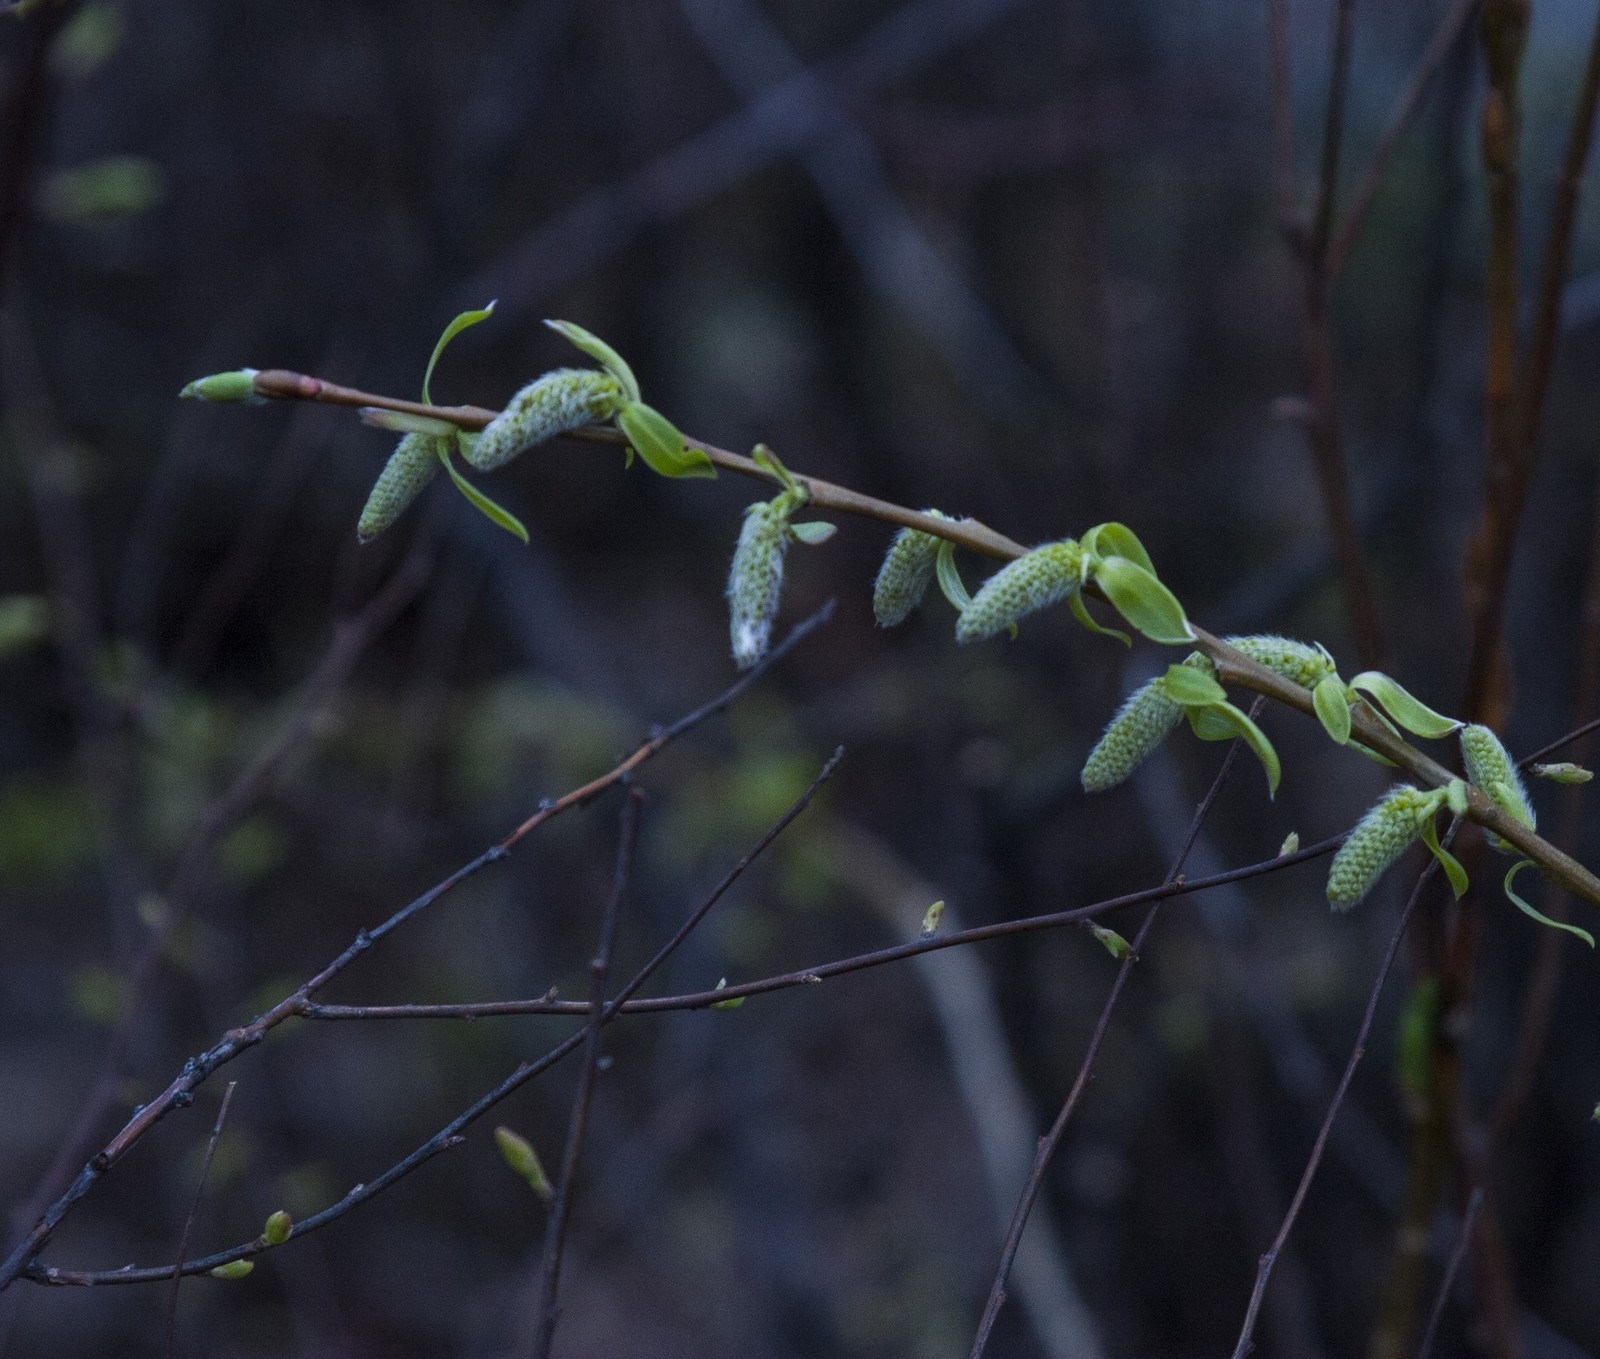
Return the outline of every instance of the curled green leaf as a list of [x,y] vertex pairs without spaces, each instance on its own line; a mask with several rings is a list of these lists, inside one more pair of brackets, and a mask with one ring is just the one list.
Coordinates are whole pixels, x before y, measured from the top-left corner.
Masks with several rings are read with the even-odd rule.
[[1454,896],[1458,900],[1465,894],[1469,885],[1468,875],[1458,860],[1440,844],[1435,824],[1430,817],[1422,826],[1421,835],[1424,844],[1439,862],[1449,880]]
[[576,347],[602,364],[618,380],[630,402],[639,402],[641,398],[639,385],[630,367],[615,350],[590,332],[572,322],[557,320],[546,320],[545,325],[560,334]]
[[1142,568],[1153,576],[1157,574],[1151,559],[1137,536],[1125,525],[1113,521],[1094,526],[1079,540],[1086,551],[1101,557],[1119,557],[1127,560]]
[[1080,594],[1075,592],[1068,599],[1069,607],[1075,618],[1085,629],[1097,635],[1105,635],[1116,639],[1131,648],[1132,640],[1128,634],[1120,630],[1102,626],[1090,614]]
[[936,577],[942,593],[958,612],[965,611],[972,602],[972,597],[966,588],[954,560],[954,545],[949,539],[940,541],[935,561]]
[[1573,934],[1589,945],[1591,949],[1595,948],[1595,939],[1590,932],[1571,924],[1555,920],[1541,913],[1513,890],[1512,881],[1522,869],[1535,865],[1532,859],[1523,859],[1514,864],[1508,872],[1503,885],[1505,895],[1517,908],[1536,921],[1546,926]]
[[1463,726],[1460,721],[1447,717],[1424,705],[1397,682],[1381,672],[1369,671],[1358,675],[1349,682],[1349,687],[1365,694],[1377,702],[1393,721],[1408,732],[1425,739],[1441,739]]
[[460,428],[451,422],[429,417],[377,407],[361,407],[358,413],[360,420],[367,426],[393,432],[423,434],[431,437],[454,439]]
[[429,393],[432,374],[441,354],[452,339],[466,329],[489,318],[497,305],[495,301],[490,301],[484,308],[460,313],[446,327],[438,339],[426,368],[422,388],[422,399],[425,404],[433,404]]
[[1348,689],[1336,675],[1330,675],[1317,683],[1312,692],[1314,709],[1321,724],[1329,736],[1336,744],[1345,745],[1349,740],[1351,724]]
[[702,450],[688,447],[681,432],[665,417],[651,407],[635,400],[622,406],[616,417],[619,426],[648,466],[662,476],[674,478],[694,477],[715,478],[717,473],[709,458]]
[[1148,570],[1123,557],[1101,557],[1093,563],[1094,578],[1108,599],[1126,621],[1149,639],[1163,644],[1182,645],[1194,639],[1181,605],[1166,587]]
[[[1201,740],[1243,739],[1261,764],[1269,784],[1269,795],[1274,798],[1281,778],[1280,760],[1270,741],[1248,714],[1229,702],[1219,702],[1189,710],[1191,726]],[[1173,667],[1167,672],[1170,679],[1173,670],[1183,667]]]
[[529,541],[528,532],[519,519],[468,482],[455,466],[447,443],[439,442],[436,446],[438,456],[456,487],[469,502],[495,524],[516,536],[526,545]]

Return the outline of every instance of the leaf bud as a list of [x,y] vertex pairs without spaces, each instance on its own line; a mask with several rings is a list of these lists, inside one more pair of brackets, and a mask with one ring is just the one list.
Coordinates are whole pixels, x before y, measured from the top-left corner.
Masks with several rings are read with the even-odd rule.
[[1537,776],[1565,785],[1577,785],[1587,783],[1595,777],[1593,771],[1572,762],[1557,762],[1555,763],[1536,763],[1531,766],[1532,772]]
[[211,1277],[221,1280],[238,1280],[247,1277],[254,1269],[254,1262],[247,1259],[238,1259],[218,1266],[209,1271]]
[[1297,831],[1291,831],[1284,839],[1278,852],[1278,857],[1285,857],[1297,853],[1300,848],[1300,837]]
[[[726,1011],[737,1009],[744,1004],[746,997],[742,996],[736,996],[727,999],[710,1003],[709,1008],[713,1010]],[[720,992],[726,989],[727,981],[725,977],[719,980],[714,990]]]
[[1067,539],[1034,549],[1001,569],[987,580],[957,620],[956,637],[959,644],[985,639],[1004,631],[1024,617],[1062,600],[1082,589],[1084,553],[1076,540]]
[[281,1209],[274,1212],[266,1219],[262,1235],[265,1242],[271,1246],[278,1246],[287,1241],[292,1234],[293,1226],[292,1218],[287,1211]]
[[730,603],[730,634],[733,657],[739,669],[749,669],[765,655],[780,602],[784,560],[790,542],[789,519],[795,505],[795,497],[787,492],[771,500],[748,506],[732,561],[726,595]]
[[428,434],[412,433],[404,436],[387,462],[371,492],[358,522],[357,531],[359,542],[367,542],[392,525],[426,487],[441,468],[440,437]]
[[[904,621],[920,604],[935,575],[938,553],[943,540],[934,535],[910,528],[902,528],[892,540],[875,582],[873,600],[875,618],[880,626],[893,627]],[[928,509],[925,513],[941,518],[945,517],[936,510]]]
[[527,1181],[537,1195],[547,1202],[553,1197],[553,1190],[540,1160],[531,1143],[506,1126],[497,1126],[494,1131],[494,1138],[503,1158],[510,1169]]
[[247,368],[239,370],[206,376],[188,383],[180,392],[180,398],[192,398],[217,403],[230,403],[243,402],[262,405],[266,399],[256,394],[254,387],[254,379],[259,370]]
[[[1468,724],[1461,728],[1459,738],[1468,778],[1506,814],[1531,830],[1536,826],[1536,819],[1520,776],[1508,751],[1493,730],[1479,724]],[[1500,837],[1489,833],[1488,838],[1493,847],[1505,853],[1520,853]]]
[[1088,927],[1096,940],[1101,943],[1112,956],[1120,961],[1128,958],[1132,951],[1131,946],[1127,940],[1116,931],[1091,922]]
[[1326,892],[1333,909],[1348,910],[1366,897],[1378,879],[1420,836],[1440,803],[1436,794],[1426,793],[1411,785],[1397,785],[1372,807],[1352,830],[1332,862]]
[[495,470],[531,447],[562,433],[615,416],[625,400],[620,382],[609,372],[587,369],[560,369],[548,372],[518,391],[482,432],[480,439],[463,454],[473,466],[483,471]]
[[934,902],[928,907],[923,918],[921,929],[921,937],[925,939],[934,936],[939,930],[946,907],[946,903],[942,899]]

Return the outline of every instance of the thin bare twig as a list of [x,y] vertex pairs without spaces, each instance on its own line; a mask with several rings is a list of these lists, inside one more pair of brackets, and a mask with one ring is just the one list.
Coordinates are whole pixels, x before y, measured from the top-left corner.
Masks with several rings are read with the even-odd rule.
[[1461,1224],[1458,1238],[1440,1282],[1434,1305],[1417,1354],[1417,1359],[1428,1359],[1454,1281],[1471,1240],[1473,1231],[1484,1202],[1484,1190],[1479,1186],[1474,1188]]
[[570,1116],[568,1134],[545,1234],[541,1265],[537,1331],[532,1353],[535,1359],[548,1359],[559,1315],[558,1292],[564,1247],[579,1160],[587,1129],[595,1079],[598,1071],[606,986],[621,905],[629,883],[643,797],[640,791],[632,788],[624,801],[612,891],[604,913],[596,951],[591,963],[590,1015],[585,1027],[582,1064]]
[[[1000,1257],[968,1359],[981,1359],[1006,1297],[1006,1283],[1029,1216],[1043,1185],[1044,1177],[1071,1116],[1088,1081],[1110,1023],[1111,1016],[1160,910],[1160,900],[1152,904],[1122,961],[1070,1091],[1049,1131],[1039,1141],[1034,1160],[1009,1226]],[[1216,799],[1234,767],[1241,743],[1232,742],[1210,787],[1196,810],[1182,845],[1162,886],[1171,887],[1180,883],[1182,867]],[[1258,699],[1252,709],[1256,711],[1264,700]]]
[[1462,34],[1481,0],[1454,0],[1430,39],[1380,138],[1350,206],[1334,232],[1327,259],[1327,271],[1330,278],[1340,277],[1358,239],[1376,195],[1389,171],[1399,142],[1419,111],[1429,85]]
[[[803,638],[833,615],[831,602],[793,630],[764,660],[718,697],[653,736],[611,772],[560,799],[548,803],[505,838],[407,904],[374,929],[361,931],[345,950],[297,990],[244,1027],[230,1031],[213,1047],[191,1060],[162,1093],[134,1114],[117,1135],[86,1163],[64,1193],[38,1212],[37,1221],[0,1265],[0,1291],[21,1275],[39,1277],[29,1266],[73,1206],[168,1113],[189,1103],[194,1090],[216,1070],[262,1041],[269,1031],[299,1012],[308,999],[369,949],[377,941],[432,905],[461,882],[488,865],[506,857],[511,847],[538,825],[565,810],[583,805],[628,776],[637,766],[696,725],[719,712]],[[427,1157],[452,1144],[446,1141],[428,1143]],[[166,1277],[169,1271],[157,1271],[154,1277]]]
[[182,1275],[179,1267],[186,1256],[192,1228],[200,1206],[205,1185],[227,1117],[237,1082],[229,1082],[225,1088],[206,1148],[190,1207],[183,1224],[173,1269],[166,1319],[165,1352],[169,1359],[175,1352],[176,1319],[178,1298]]
[[1268,0],[1271,92],[1272,181],[1275,209],[1280,229],[1293,239],[1303,234],[1304,224],[1299,220],[1295,184],[1294,147],[1292,107],[1292,51],[1288,0]]
[[[332,1206],[295,1223],[294,1240],[325,1226],[393,1185],[432,1157],[461,1143],[463,1130],[527,1082],[581,1047],[587,1031],[584,1027],[534,1061],[521,1063],[503,1080],[409,1154],[376,1177],[354,1188]],[[831,778],[843,756],[842,747],[835,752],[809,786],[730,871],[669,939],[604,1008],[601,1023],[610,1023],[622,1007],[677,950],[721,898],[783,831],[805,810],[821,786]],[[96,1271],[66,1271],[43,1265],[29,1256],[18,1272],[31,1281],[51,1285],[85,1286],[106,1283],[140,1283],[171,1277],[172,1266]],[[200,1273],[235,1260],[248,1258],[267,1248],[260,1238],[207,1257],[186,1261],[179,1267],[183,1273]],[[346,955],[355,956],[365,947],[360,937]],[[293,996],[269,1013],[276,1014],[293,1000]],[[492,852],[483,859],[503,856]]]
[[1420,875],[1399,917],[1372,987],[1351,1053],[1320,1128],[1295,1193],[1277,1234],[1267,1252],[1260,1258],[1256,1280],[1232,1359],[1245,1359],[1254,1348],[1253,1334],[1258,1314],[1274,1267],[1298,1216],[1324,1154],[1331,1129],[1362,1057],[1381,993],[1414,910],[1425,888],[1436,877],[1437,861],[1430,860],[1429,865]]

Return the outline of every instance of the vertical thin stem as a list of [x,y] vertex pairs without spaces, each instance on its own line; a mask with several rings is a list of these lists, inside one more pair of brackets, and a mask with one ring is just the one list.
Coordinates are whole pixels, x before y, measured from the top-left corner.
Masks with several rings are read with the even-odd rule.
[[229,1082],[224,1091],[203,1159],[193,1198],[182,1228],[174,1264],[166,1318],[165,1353],[170,1359],[175,1352],[176,1315],[179,1290],[183,1276],[182,1267],[187,1255],[191,1231],[200,1206],[205,1185],[227,1117],[237,1082]]
[[590,964],[591,979],[589,1016],[586,1027],[581,1070],[573,1104],[558,1182],[546,1229],[542,1258],[537,1332],[532,1352],[534,1359],[548,1359],[560,1310],[557,1299],[565,1239],[577,1170],[588,1121],[596,1075],[599,1068],[601,1031],[606,1017],[606,988],[620,907],[629,882],[643,794],[634,788],[624,801],[612,892],[604,913],[596,952]]
[[1428,1359],[1431,1351],[1450,1291],[1472,1237],[1474,1228],[1484,1201],[1483,1189],[1480,1185],[1474,1189],[1467,1207],[1457,1241],[1441,1280],[1429,1321],[1417,1354],[1417,1359]]

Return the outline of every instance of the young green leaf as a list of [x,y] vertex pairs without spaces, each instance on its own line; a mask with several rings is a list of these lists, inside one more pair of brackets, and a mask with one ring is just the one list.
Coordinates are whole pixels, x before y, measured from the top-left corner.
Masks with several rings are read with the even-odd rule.
[[1459,817],[1466,815],[1469,807],[1467,784],[1462,780],[1458,778],[1450,781],[1446,786],[1445,792],[1446,798],[1446,804],[1454,816]]
[[1104,635],[1120,640],[1125,646],[1132,647],[1132,639],[1128,634],[1120,630],[1102,626],[1090,614],[1079,593],[1075,593],[1068,597],[1069,607],[1075,618],[1085,629],[1097,635]]
[[1508,872],[1504,881],[1503,888],[1506,896],[1516,907],[1541,924],[1576,935],[1594,949],[1596,940],[1589,932],[1574,925],[1555,920],[1541,913],[1513,890],[1512,881],[1521,870],[1534,865],[1534,860],[1524,859],[1514,864]]
[[431,404],[430,387],[431,377],[440,356],[450,341],[464,330],[489,318],[495,309],[496,301],[491,301],[482,309],[467,311],[456,316],[447,326],[438,339],[426,368],[421,391],[424,404]]
[[1107,598],[1127,622],[1148,638],[1164,644],[1181,645],[1193,641],[1193,635],[1181,606],[1173,595],[1152,573],[1124,557],[1101,557],[1094,563],[1093,574]]
[[1129,957],[1132,951],[1131,946],[1127,940],[1116,931],[1090,922],[1089,928],[1094,937],[1105,947],[1112,957],[1120,961]]
[[[710,1003],[709,1008],[713,1010],[727,1011],[736,1009],[742,1006],[747,998],[742,995],[724,1000]],[[720,979],[714,990],[719,992],[727,988],[726,977]]]
[[784,489],[804,496],[805,492],[787,468],[769,446],[761,442],[754,447],[751,457],[753,462],[760,468],[776,479]]
[[1454,896],[1458,900],[1465,894],[1469,885],[1468,875],[1458,860],[1441,845],[1434,822],[1430,819],[1423,824],[1421,835],[1424,844],[1439,862],[1449,880]]
[[457,488],[470,503],[494,523],[517,537],[526,545],[529,541],[528,532],[519,519],[469,483],[455,467],[447,444],[440,443],[436,445],[439,458]]
[[1319,720],[1327,733],[1336,744],[1343,745],[1348,744],[1350,733],[1350,719],[1349,698],[1346,686],[1337,676],[1327,676],[1313,688],[1313,705]]
[[936,557],[936,577],[942,593],[959,613],[970,606],[972,599],[962,580],[954,559],[954,544],[947,539],[941,540]]
[[630,367],[615,350],[591,333],[574,323],[557,320],[546,320],[545,325],[560,334],[576,347],[602,364],[621,384],[628,399],[633,402],[639,402],[641,398],[639,385]]
[[1269,784],[1269,796],[1274,798],[1281,778],[1281,766],[1274,747],[1254,721],[1244,712],[1230,703],[1219,703],[1203,710],[1206,716],[1215,718],[1219,724],[1231,730],[1226,733],[1243,739],[1263,767]]
[[1137,536],[1125,525],[1114,521],[1092,527],[1080,540],[1085,550],[1102,557],[1121,557],[1143,568],[1153,576],[1157,574],[1154,565]]
[[837,526],[823,521],[808,521],[790,525],[790,532],[795,541],[808,545],[819,545],[831,539],[837,531]]
[[1348,682],[1351,689],[1360,691],[1374,699],[1394,722],[1413,734],[1426,739],[1439,739],[1452,733],[1463,725],[1460,721],[1447,717],[1424,705],[1394,680],[1381,672],[1367,671]]
[[360,420],[367,426],[393,432],[422,434],[437,438],[454,438],[459,427],[450,422],[428,417],[376,407],[361,407],[358,413]]
[[1159,684],[1168,698],[1186,708],[1207,708],[1227,701],[1227,692],[1211,674],[1200,668],[1185,663],[1169,666]]
[[636,400],[625,404],[617,414],[617,422],[633,447],[652,470],[663,476],[672,478],[693,477],[715,478],[717,473],[708,456],[701,450],[687,447],[681,432],[656,410]]
[[1217,714],[1215,705],[1207,707],[1189,707],[1184,710],[1193,734],[1202,741],[1212,742],[1234,739],[1237,734],[1233,726]]

